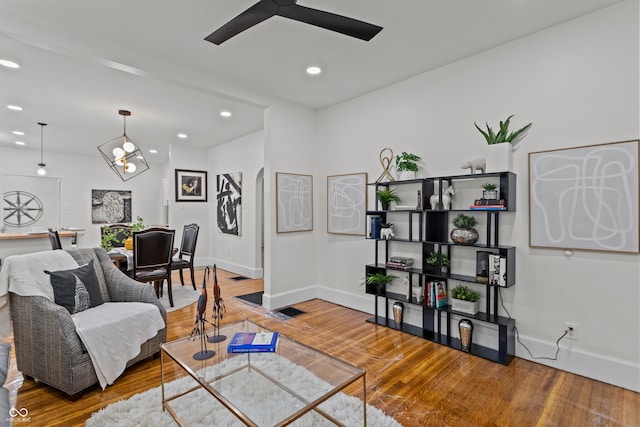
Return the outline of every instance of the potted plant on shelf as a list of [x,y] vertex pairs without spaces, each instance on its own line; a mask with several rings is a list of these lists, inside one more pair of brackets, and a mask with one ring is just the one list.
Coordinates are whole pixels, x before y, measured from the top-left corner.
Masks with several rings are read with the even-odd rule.
[[483,193],[482,198],[486,200],[497,200],[498,198],[497,185],[492,183],[487,183],[482,186],[483,190]]
[[472,315],[475,315],[479,310],[479,301],[481,294],[478,292],[470,289],[464,285],[458,285],[450,291],[451,298],[452,310]]
[[455,228],[451,232],[450,236],[453,242],[462,245],[474,245],[478,240],[479,236],[474,227],[477,223],[476,219],[474,217],[461,214],[457,215],[452,222]]
[[387,275],[380,272],[374,273],[368,273],[365,279],[367,293],[373,293],[377,295],[384,295],[385,288],[387,284],[392,282],[398,276],[391,275]]
[[384,188],[386,189],[381,189],[377,191],[377,196],[382,206],[382,210],[389,210],[389,205],[392,201],[397,203],[400,202],[400,197],[396,193],[396,189],[390,189]]
[[504,121],[499,121],[499,130],[496,134],[493,129],[486,123],[487,131],[482,130],[474,121],[475,127],[482,133],[489,146],[486,159],[486,173],[493,172],[511,171],[513,162],[512,157],[512,144],[515,144],[517,139],[522,136],[524,132],[528,130],[533,123],[530,123],[523,127],[513,132],[509,132],[510,119],[515,115],[511,115]]
[[[428,266],[430,266],[429,270],[435,273],[441,271],[442,268],[450,267],[450,261],[446,254],[440,254],[440,258],[437,251],[431,251],[427,257],[425,261]],[[440,264],[440,268],[438,268],[438,264]]]
[[415,179],[417,173],[419,168],[417,163],[421,158],[417,155],[410,153],[404,152],[401,154],[396,156],[396,170],[398,174],[398,180],[406,180]]

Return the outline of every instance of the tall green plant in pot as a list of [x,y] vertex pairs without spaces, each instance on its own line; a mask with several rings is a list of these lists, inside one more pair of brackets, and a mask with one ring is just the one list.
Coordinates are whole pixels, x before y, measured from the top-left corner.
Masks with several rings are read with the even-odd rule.
[[511,171],[513,167],[513,163],[512,144],[516,143],[532,125],[532,122],[515,131],[509,132],[510,120],[515,115],[511,115],[504,121],[499,121],[499,131],[496,132],[486,123],[486,131],[482,129],[474,122],[475,126],[484,137],[488,145],[486,157],[486,173],[495,172]]
[[478,233],[474,228],[477,223],[476,219],[474,217],[465,215],[461,213],[453,219],[454,228],[450,235],[451,238],[454,243],[464,245],[473,245],[478,241],[479,237]]
[[365,281],[367,288],[367,293],[373,293],[379,295],[384,295],[385,288],[387,284],[392,282],[398,276],[390,275],[379,272],[367,274]]

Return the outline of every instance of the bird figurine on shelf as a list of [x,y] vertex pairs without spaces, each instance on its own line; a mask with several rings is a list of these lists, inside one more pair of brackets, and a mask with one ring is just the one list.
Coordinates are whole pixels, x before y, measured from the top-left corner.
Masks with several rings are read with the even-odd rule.
[[221,290],[217,278],[217,268],[214,263],[213,270],[213,275],[214,279],[213,288],[214,299],[213,304],[213,310],[212,317],[213,315],[214,336],[208,338],[208,342],[214,343],[224,341],[227,337],[224,335],[219,335],[219,329],[221,320],[226,312],[226,308],[223,300],[221,297]]
[[195,353],[193,357],[196,360],[205,360],[214,356],[215,352],[206,348],[207,336],[205,330],[205,323],[212,324],[206,320],[206,308],[208,296],[206,286],[207,279],[210,275],[210,269],[207,265],[205,269],[201,294],[198,299],[196,316],[195,319],[195,325],[191,333],[190,338],[196,339],[194,338],[199,335],[201,347],[200,351]]

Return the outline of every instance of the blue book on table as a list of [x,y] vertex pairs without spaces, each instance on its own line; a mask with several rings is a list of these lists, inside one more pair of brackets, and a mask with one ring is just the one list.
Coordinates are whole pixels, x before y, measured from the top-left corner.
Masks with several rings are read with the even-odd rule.
[[275,352],[277,348],[278,336],[278,332],[236,332],[229,342],[227,348],[227,353],[269,352]]

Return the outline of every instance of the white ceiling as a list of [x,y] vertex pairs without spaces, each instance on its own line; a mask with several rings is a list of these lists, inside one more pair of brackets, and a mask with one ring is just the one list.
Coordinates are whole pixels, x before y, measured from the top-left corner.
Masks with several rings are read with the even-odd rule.
[[[40,149],[40,129],[36,122],[46,122],[45,150],[99,155],[95,147],[122,134],[122,120],[116,110],[129,109],[134,113],[127,121],[127,135],[145,149],[154,148],[160,151],[156,156],[149,155],[151,162],[165,161],[171,143],[205,149],[263,128],[263,108],[249,93],[283,98],[314,108],[323,108],[460,59],[621,1],[613,0],[299,0],[299,4],[356,18],[385,27],[370,43],[280,17],[271,18],[218,46],[203,40],[209,34],[258,0],[5,0],[0,2],[0,59],[12,59],[22,66],[17,70],[0,67],[0,146],[13,146],[16,139],[27,141],[26,149]],[[303,70],[312,63],[324,67],[321,76],[307,77]],[[222,120],[217,113],[224,108],[235,113],[232,119]],[[6,104],[23,105],[23,112],[7,111]],[[184,131],[190,138],[180,141],[175,135]],[[18,129],[27,133],[18,138],[10,132]],[[130,67],[128,72],[120,71],[118,63]]]

